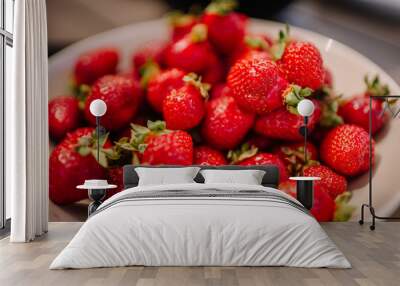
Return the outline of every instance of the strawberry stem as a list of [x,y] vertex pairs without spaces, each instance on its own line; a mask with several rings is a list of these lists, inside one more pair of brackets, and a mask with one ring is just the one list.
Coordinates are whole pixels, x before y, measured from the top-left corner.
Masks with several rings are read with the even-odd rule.
[[180,11],[174,11],[170,13],[167,16],[169,24],[174,27],[180,27],[185,26],[195,21],[196,19],[197,18],[193,15],[191,14],[185,14]]
[[298,114],[297,110],[297,106],[300,101],[310,96],[313,92],[313,90],[309,88],[303,88],[297,85],[291,84],[284,92],[284,101],[289,111],[294,114]]
[[366,85],[366,91],[369,95],[376,96],[385,96],[390,94],[390,91],[388,85],[384,84],[381,84],[380,81],[379,76],[377,75],[372,79],[370,80],[367,74],[366,76],[365,74],[364,81]]
[[265,51],[268,49],[269,45],[267,41],[261,37],[257,36],[253,36],[247,35],[244,40],[245,44],[250,47],[254,49],[260,49],[264,51]]
[[161,70],[160,69],[159,65],[155,62],[153,60],[149,59],[142,67],[141,65],[139,72],[141,76],[140,83],[140,84],[142,88],[146,88],[150,80],[155,76],[159,74]]
[[258,148],[254,146],[250,146],[248,143],[244,143],[239,149],[235,150],[230,150],[227,155],[227,158],[231,160],[231,164],[235,164],[244,160],[248,158],[252,157],[257,154],[258,150]]
[[284,30],[280,30],[278,35],[278,39],[276,43],[271,47],[270,52],[274,60],[278,60],[282,58],[288,42],[289,42],[289,38],[290,28],[288,24],[286,24]]
[[211,86],[210,84],[201,82],[201,77],[194,73],[189,73],[183,77],[183,81],[196,87],[199,91],[201,95],[204,99],[208,99],[208,91],[210,90]]
[[349,205],[349,202],[352,196],[350,192],[345,192],[335,198],[336,211],[335,209],[334,217],[333,221],[348,221],[351,217],[355,209],[355,207],[351,205]]
[[208,13],[217,14],[222,16],[227,14],[233,11],[238,5],[237,1],[233,0],[214,0],[206,7],[205,11]]
[[207,39],[207,35],[208,29],[207,31],[207,26],[203,24],[196,24],[192,29],[190,33],[190,37],[193,43],[196,43],[203,42]]

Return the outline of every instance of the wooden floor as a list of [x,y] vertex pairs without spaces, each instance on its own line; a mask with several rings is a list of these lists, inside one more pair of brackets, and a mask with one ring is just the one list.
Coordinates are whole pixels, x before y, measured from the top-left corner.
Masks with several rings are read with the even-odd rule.
[[353,268],[348,270],[332,269],[311,269],[280,267],[134,267],[79,270],[48,270],[48,266],[81,226],[81,223],[50,223],[49,233],[43,237],[29,244],[10,244],[7,237],[0,241],[0,286],[35,285],[71,286],[80,285],[117,285],[158,286],[165,285],[169,286],[190,285],[196,286],[217,285],[233,286],[237,285],[250,286],[275,285],[363,285],[380,285],[385,286],[400,285],[400,222],[380,222],[375,231],[371,232],[367,225],[361,226],[355,223],[329,223],[322,225],[329,235],[352,263]]

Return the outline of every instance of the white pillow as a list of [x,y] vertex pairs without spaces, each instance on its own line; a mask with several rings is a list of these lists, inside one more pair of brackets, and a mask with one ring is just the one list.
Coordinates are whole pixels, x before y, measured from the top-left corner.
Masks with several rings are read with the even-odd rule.
[[200,172],[204,178],[206,184],[211,183],[227,183],[242,184],[257,185],[261,185],[264,176],[266,172],[262,170],[222,170],[210,169],[206,169],[200,171]]
[[137,167],[135,170],[138,175],[139,179],[138,185],[140,186],[157,185],[174,184],[195,183],[194,179],[198,173],[200,169],[199,167],[166,168]]

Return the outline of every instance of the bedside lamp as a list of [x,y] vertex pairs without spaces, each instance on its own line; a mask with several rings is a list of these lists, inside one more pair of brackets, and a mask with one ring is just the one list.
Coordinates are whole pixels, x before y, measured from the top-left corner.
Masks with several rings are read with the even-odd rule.
[[[92,201],[88,208],[88,216],[95,212],[101,204],[103,199],[105,198],[106,192],[108,189],[112,189],[117,187],[116,185],[112,185],[108,184],[107,180],[91,179],[89,180],[85,180],[84,184],[76,187],[79,189],[86,189],[88,192],[88,196]],[[90,105],[90,111],[92,115],[96,117],[96,125],[97,147],[97,161],[100,162],[100,135],[102,132],[102,128],[100,125],[100,118],[106,113],[107,109],[106,103],[103,100],[97,99],[92,101]]]
[[297,110],[300,115],[304,118],[304,125],[300,128],[299,132],[304,138],[304,160],[306,164],[308,162],[307,155],[307,143],[308,129],[307,127],[308,123],[308,119],[313,113],[315,108],[314,104],[311,100],[307,99],[303,99],[298,103]]
[[105,114],[107,110],[107,106],[105,102],[101,99],[97,99],[92,101],[89,108],[92,115],[96,117],[96,125],[97,145],[97,159],[99,163],[100,159],[99,161],[100,153],[100,145],[99,147],[100,139],[100,132],[101,134],[100,128],[101,130],[100,122],[100,118]]
[[[303,204],[305,208],[309,210],[313,207],[313,199],[314,195],[313,188],[313,182],[321,179],[318,177],[307,177],[301,176],[299,177],[292,177],[289,179],[296,181],[298,186],[296,187],[297,193],[297,200]],[[309,117],[313,114],[315,108],[314,104],[311,100],[307,99],[303,99],[298,103],[297,110],[300,115],[304,118],[304,125],[300,127],[299,131],[302,136],[304,136],[304,161],[306,165],[308,161],[307,156],[307,142],[308,130],[307,126]]]

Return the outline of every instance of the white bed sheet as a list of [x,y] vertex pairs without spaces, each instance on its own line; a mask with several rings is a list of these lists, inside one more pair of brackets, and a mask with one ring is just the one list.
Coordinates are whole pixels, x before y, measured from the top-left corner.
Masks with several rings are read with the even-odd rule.
[[72,240],[51,264],[50,269],[108,267],[135,265],[156,266],[280,266],[348,268],[352,266],[313,217],[290,205],[254,198],[172,198],[132,200],[122,201],[116,204],[114,202],[133,193],[146,191],[185,190],[192,190],[204,191],[210,189],[223,191],[242,190],[266,191],[295,200],[279,190],[255,185],[209,184],[194,184],[187,184],[156,186],[144,186],[128,189],[110,198],[100,206],[101,211],[87,220]]

